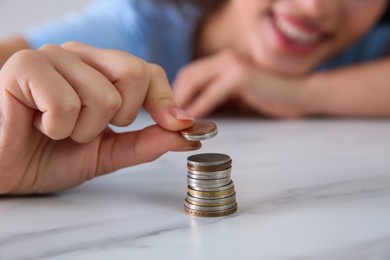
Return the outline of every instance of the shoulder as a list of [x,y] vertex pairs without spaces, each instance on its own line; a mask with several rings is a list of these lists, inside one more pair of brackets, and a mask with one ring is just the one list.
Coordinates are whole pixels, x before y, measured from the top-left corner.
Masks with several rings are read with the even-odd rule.
[[[162,22],[162,24],[175,23],[179,21],[187,21],[197,16],[197,10],[191,5],[187,5],[179,7],[167,1],[149,0],[94,0],[87,8],[87,12],[100,12],[111,13],[117,15],[117,19],[123,22],[130,21],[141,20],[153,22],[158,21]],[[126,17],[126,20],[122,19]]]
[[380,54],[384,56],[389,56],[390,50],[390,23],[383,23],[381,24],[380,24],[376,27],[369,33],[367,39],[365,40],[369,43],[367,44],[372,44],[374,48],[376,47],[383,52]]
[[196,6],[189,4],[183,4],[179,6],[171,3],[170,1],[156,0],[95,0],[95,6],[96,10],[108,10],[111,19],[123,33],[128,52],[132,53],[150,62],[156,63],[164,67],[170,80],[173,80],[174,76],[179,68],[189,62],[192,58],[193,40],[200,15],[200,11]]

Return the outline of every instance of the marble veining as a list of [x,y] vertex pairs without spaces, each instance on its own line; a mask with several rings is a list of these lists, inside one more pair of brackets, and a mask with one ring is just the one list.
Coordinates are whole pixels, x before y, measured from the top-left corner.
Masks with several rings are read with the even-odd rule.
[[[201,152],[222,152],[230,155],[233,160],[232,178],[235,184],[239,209],[234,215],[222,218],[196,218],[185,215],[183,205],[186,189],[186,157],[193,153],[168,153],[155,162],[121,170],[114,174],[98,178],[70,191],[44,196],[16,197],[0,197],[0,260],[47,259],[216,259],[325,260],[389,260],[390,254],[390,120],[315,120],[277,121],[246,118],[242,119],[214,118],[220,130],[218,136],[205,142]],[[143,115],[131,126],[117,131],[137,129],[149,124],[151,119]]]

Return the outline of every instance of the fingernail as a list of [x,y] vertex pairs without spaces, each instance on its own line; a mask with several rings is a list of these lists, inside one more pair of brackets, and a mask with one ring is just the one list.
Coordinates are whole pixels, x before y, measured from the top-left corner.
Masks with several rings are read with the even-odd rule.
[[188,146],[177,149],[174,151],[191,151],[200,149],[202,146],[201,142],[194,142],[193,145]]
[[190,121],[194,121],[194,117],[193,116],[189,114],[185,111],[179,108],[175,107],[174,107],[170,109],[170,113],[177,119],[180,120]]

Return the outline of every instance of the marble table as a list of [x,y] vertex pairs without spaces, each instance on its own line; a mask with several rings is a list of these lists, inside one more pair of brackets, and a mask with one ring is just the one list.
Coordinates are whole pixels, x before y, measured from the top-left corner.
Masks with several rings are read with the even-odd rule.
[[[70,191],[50,195],[18,198],[0,197],[0,259],[233,259],[298,260],[329,259],[378,260],[390,259],[390,120],[336,120],[322,119],[278,121],[249,118],[214,118],[219,128],[218,136],[203,143],[204,147],[199,152],[217,152],[229,154],[233,160],[232,178],[235,184],[239,209],[237,213],[227,217],[217,218],[200,218],[187,216],[183,210],[186,188],[186,158],[195,152],[169,153],[151,163],[121,170],[114,174],[98,178]],[[144,127],[150,120],[142,115],[130,128]]]

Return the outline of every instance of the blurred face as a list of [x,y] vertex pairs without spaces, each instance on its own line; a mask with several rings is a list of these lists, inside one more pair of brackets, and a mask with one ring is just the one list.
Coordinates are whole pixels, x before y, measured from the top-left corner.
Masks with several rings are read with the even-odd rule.
[[231,31],[235,35],[233,45],[257,64],[285,74],[296,75],[308,72],[332,56],[340,52],[361,37],[379,19],[386,7],[388,0],[229,0],[224,10],[228,13],[229,20],[228,25]]

